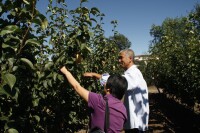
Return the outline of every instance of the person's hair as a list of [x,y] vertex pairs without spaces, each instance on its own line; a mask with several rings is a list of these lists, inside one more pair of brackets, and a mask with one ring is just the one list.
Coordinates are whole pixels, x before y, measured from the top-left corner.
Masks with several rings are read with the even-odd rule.
[[110,91],[111,95],[112,95],[117,98],[121,100],[122,99],[124,94],[127,89],[128,85],[128,83],[125,77],[119,74],[114,74],[110,75],[107,81],[106,85],[106,89],[110,89]]
[[125,50],[121,50],[120,53],[125,53],[127,57],[133,58],[132,59],[134,63],[134,59],[135,55],[133,50],[131,49],[123,49]]

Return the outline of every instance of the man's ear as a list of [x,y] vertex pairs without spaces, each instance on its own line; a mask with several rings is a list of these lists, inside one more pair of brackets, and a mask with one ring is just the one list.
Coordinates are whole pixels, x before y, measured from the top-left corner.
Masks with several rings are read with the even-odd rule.
[[110,92],[110,88],[107,88],[106,91],[109,92]]
[[133,58],[131,57],[129,57],[131,63],[133,60]]

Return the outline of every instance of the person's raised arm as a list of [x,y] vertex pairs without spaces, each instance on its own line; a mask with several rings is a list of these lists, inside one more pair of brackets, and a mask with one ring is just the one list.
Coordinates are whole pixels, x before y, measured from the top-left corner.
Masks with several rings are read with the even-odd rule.
[[88,77],[94,77],[98,79],[99,79],[103,76],[102,75],[97,73],[91,72],[87,72],[83,74],[83,76]]
[[66,68],[65,66],[61,68],[60,71],[64,74],[68,81],[72,86],[75,91],[85,100],[88,102],[89,92],[89,91],[82,87],[79,83],[73,76]]

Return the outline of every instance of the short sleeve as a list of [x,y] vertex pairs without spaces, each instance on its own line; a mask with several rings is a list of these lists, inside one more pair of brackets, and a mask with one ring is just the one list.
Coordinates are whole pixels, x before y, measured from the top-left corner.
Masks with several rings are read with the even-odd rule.
[[100,98],[101,100],[101,95],[99,94],[97,94],[93,92],[89,92],[88,106],[90,108],[94,108],[92,109],[96,108],[96,107],[99,103]]

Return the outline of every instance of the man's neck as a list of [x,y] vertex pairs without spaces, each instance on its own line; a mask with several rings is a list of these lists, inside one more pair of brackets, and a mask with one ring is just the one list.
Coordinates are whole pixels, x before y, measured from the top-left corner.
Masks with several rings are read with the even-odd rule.
[[129,69],[130,67],[134,65],[134,63],[130,63],[126,68],[125,70]]

